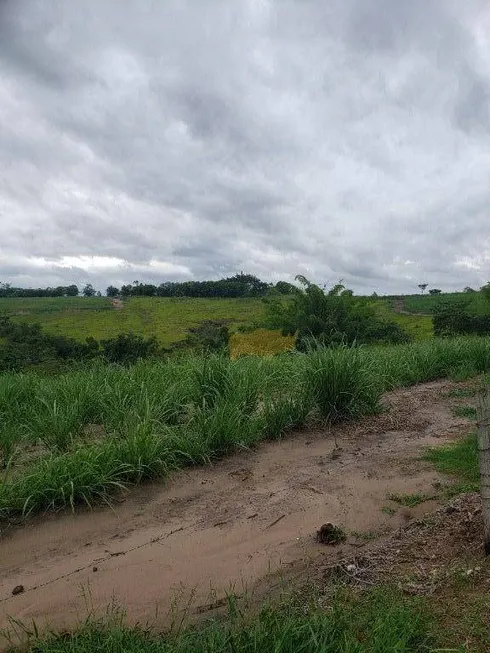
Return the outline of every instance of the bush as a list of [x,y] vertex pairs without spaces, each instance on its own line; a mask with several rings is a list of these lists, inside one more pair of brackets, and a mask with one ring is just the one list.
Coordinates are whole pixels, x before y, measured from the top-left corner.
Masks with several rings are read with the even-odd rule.
[[60,361],[76,360],[81,361],[97,355],[98,345],[93,338],[88,339],[86,343],[82,343],[74,339],[62,336],[43,333],[40,324],[13,323],[9,318],[4,316],[0,320],[0,338],[4,340],[0,347],[0,371],[10,370],[14,371],[23,370],[33,366]]
[[128,364],[135,363],[137,360],[156,355],[159,349],[158,343],[155,337],[146,338],[142,336],[131,333],[119,334],[117,337],[101,341],[101,350],[102,354],[107,361],[113,363]]
[[433,317],[434,335],[439,336],[474,335],[486,335],[490,334],[490,315],[474,315],[469,312],[469,302],[461,301],[459,302],[445,303],[435,308]]
[[303,277],[297,277],[303,288],[296,291],[289,302],[285,303],[273,298],[265,301],[268,307],[267,327],[282,329],[283,335],[296,335],[296,348],[301,351],[307,351],[315,342],[322,346],[333,345],[347,345],[377,342],[384,343],[397,343],[406,342],[411,339],[398,324],[379,320],[371,301],[367,298],[355,297],[352,291],[345,288],[342,284],[338,284],[327,292]]
[[227,320],[205,320],[198,326],[189,329],[189,334],[186,338],[184,345],[201,351],[218,352],[227,352],[230,337]]

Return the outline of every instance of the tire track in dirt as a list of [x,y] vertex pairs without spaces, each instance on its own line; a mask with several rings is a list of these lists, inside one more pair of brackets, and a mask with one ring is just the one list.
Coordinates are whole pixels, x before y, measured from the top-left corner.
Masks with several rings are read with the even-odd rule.
[[[130,621],[165,626],[183,609],[198,614],[230,592],[244,592],[272,572],[310,563],[327,550],[315,542],[314,533],[326,521],[341,525],[348,532],[389,532],[426,511],[434,502],[415,507],[409,516],[401,511],[392,517],[382,512],[389,494],[433,493],[433,483],[441,477],[419,457],[426,447],[445,442],[469,431],[468,421],[453,417],[445,393],[454,383],[435,382],[393,392],[385,398],[390,411],[332,430],[301,431],[282,441],[262,445],[255,451],[239,453],[214,465],[178,473],[167,482],[136,488],[122,504],[71,515],[44,516],[8,532],[0,541],[0,628],[9,627],[9,617],[59,629],[71,627],[90,612],[101,615],[114,600],[125,609]],[[23,585],[24,592],[12,596],[13,587]],[[342,449],[335,452],[334,435]]]

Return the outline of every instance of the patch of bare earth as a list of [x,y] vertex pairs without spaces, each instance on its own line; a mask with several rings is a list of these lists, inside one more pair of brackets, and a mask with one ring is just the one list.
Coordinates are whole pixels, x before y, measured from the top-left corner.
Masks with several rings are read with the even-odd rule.
[[[302,431],[279,442],[264,444],[254,451],[240,453],[214,465],[175,474],[168,482],[135,489],[122,504],[79,513],[45,516],[8,530],[0,540],[0,629],[9,627],[9,618],[59,628],[72,627],[89,612],[100,614],[115,600],[126,610],[129,621],[164,626],[183,608],[190,614],[201,614],[232,591],[239,593],[259,586],[271,588],[277,575],[342,566],[342,559],[353,559],[359,583],[362,575],[355,557],[371,547],[370,536],[388,536],[440,504],[436,498],[408,511],[391,502],[395,514],[385,514],[389,494],[434,495],[434,484],[445,480],[419,457],[427,447],[444,444],[469,432],[469,421],[453,416],[448,391],[456,385],[443,380],[396,391],[385,396],[385,413],[330,430]],[[348,536],[346,542],[336,547],[324,547],[314,537],[322,524],[329,522],[341,527]]]
[[490,648],[490,559],[485,557],[482,540],[483,527],[480,495],[471,493],[455,498],[436,510],[410,522],[387,537],[371,544],[360,552],[345,549],[337,552],[335,561],[328,557],[316,564],[308,581],[325,591],[325,600],[329,602],[329,594],[332,582],[346,584],[359,590],[381,585],[396,586],[409,595],[420,595],[427,598],[430,610],[436,620],[436,637],[442,648],[436,650],[479,652],[486,653]]

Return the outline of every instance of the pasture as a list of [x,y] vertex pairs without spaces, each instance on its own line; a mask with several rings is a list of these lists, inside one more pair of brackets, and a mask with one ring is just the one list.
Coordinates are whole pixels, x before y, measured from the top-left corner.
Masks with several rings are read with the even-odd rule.
[[90,336],[98,340],[114,337],[121,333],[133,332],[145,336],[155,336],[163,346],[168,346],[185,338],[188,329],[197,325],[206,320],[229,320],[231,330],[243,325],[260,324],[264,318],[264,304],[257,298],[222,299],[133,297],[123,301],[121,310],[113,308],[109,298],[61,297],[63,298],[0,298],[0,314],[10,314],[15,321],[40,324],[47,333],[67,336],[83,341]]

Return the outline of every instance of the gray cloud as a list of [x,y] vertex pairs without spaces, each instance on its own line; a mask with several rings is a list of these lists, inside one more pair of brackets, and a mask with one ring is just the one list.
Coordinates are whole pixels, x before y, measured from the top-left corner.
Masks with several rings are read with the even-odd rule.
[[270,280],[304,274],[321,283],[334,283],[340,278],[359,292],[411,292],[421,280],[445,289],[479,286],[490,277],[490,234],[488,227],[490,148],[490,45],[487,38],[490,14],[484,0],[415,0],[411,3],[388,0],[245,0],[239,3],[177,1],[75,0],[66,4],[53,0],[2,0],[0,14],[0,280],[27,286],[90,281],[100,287],[142,278],[158,282],[168,279],[220,277],[243,269]]

